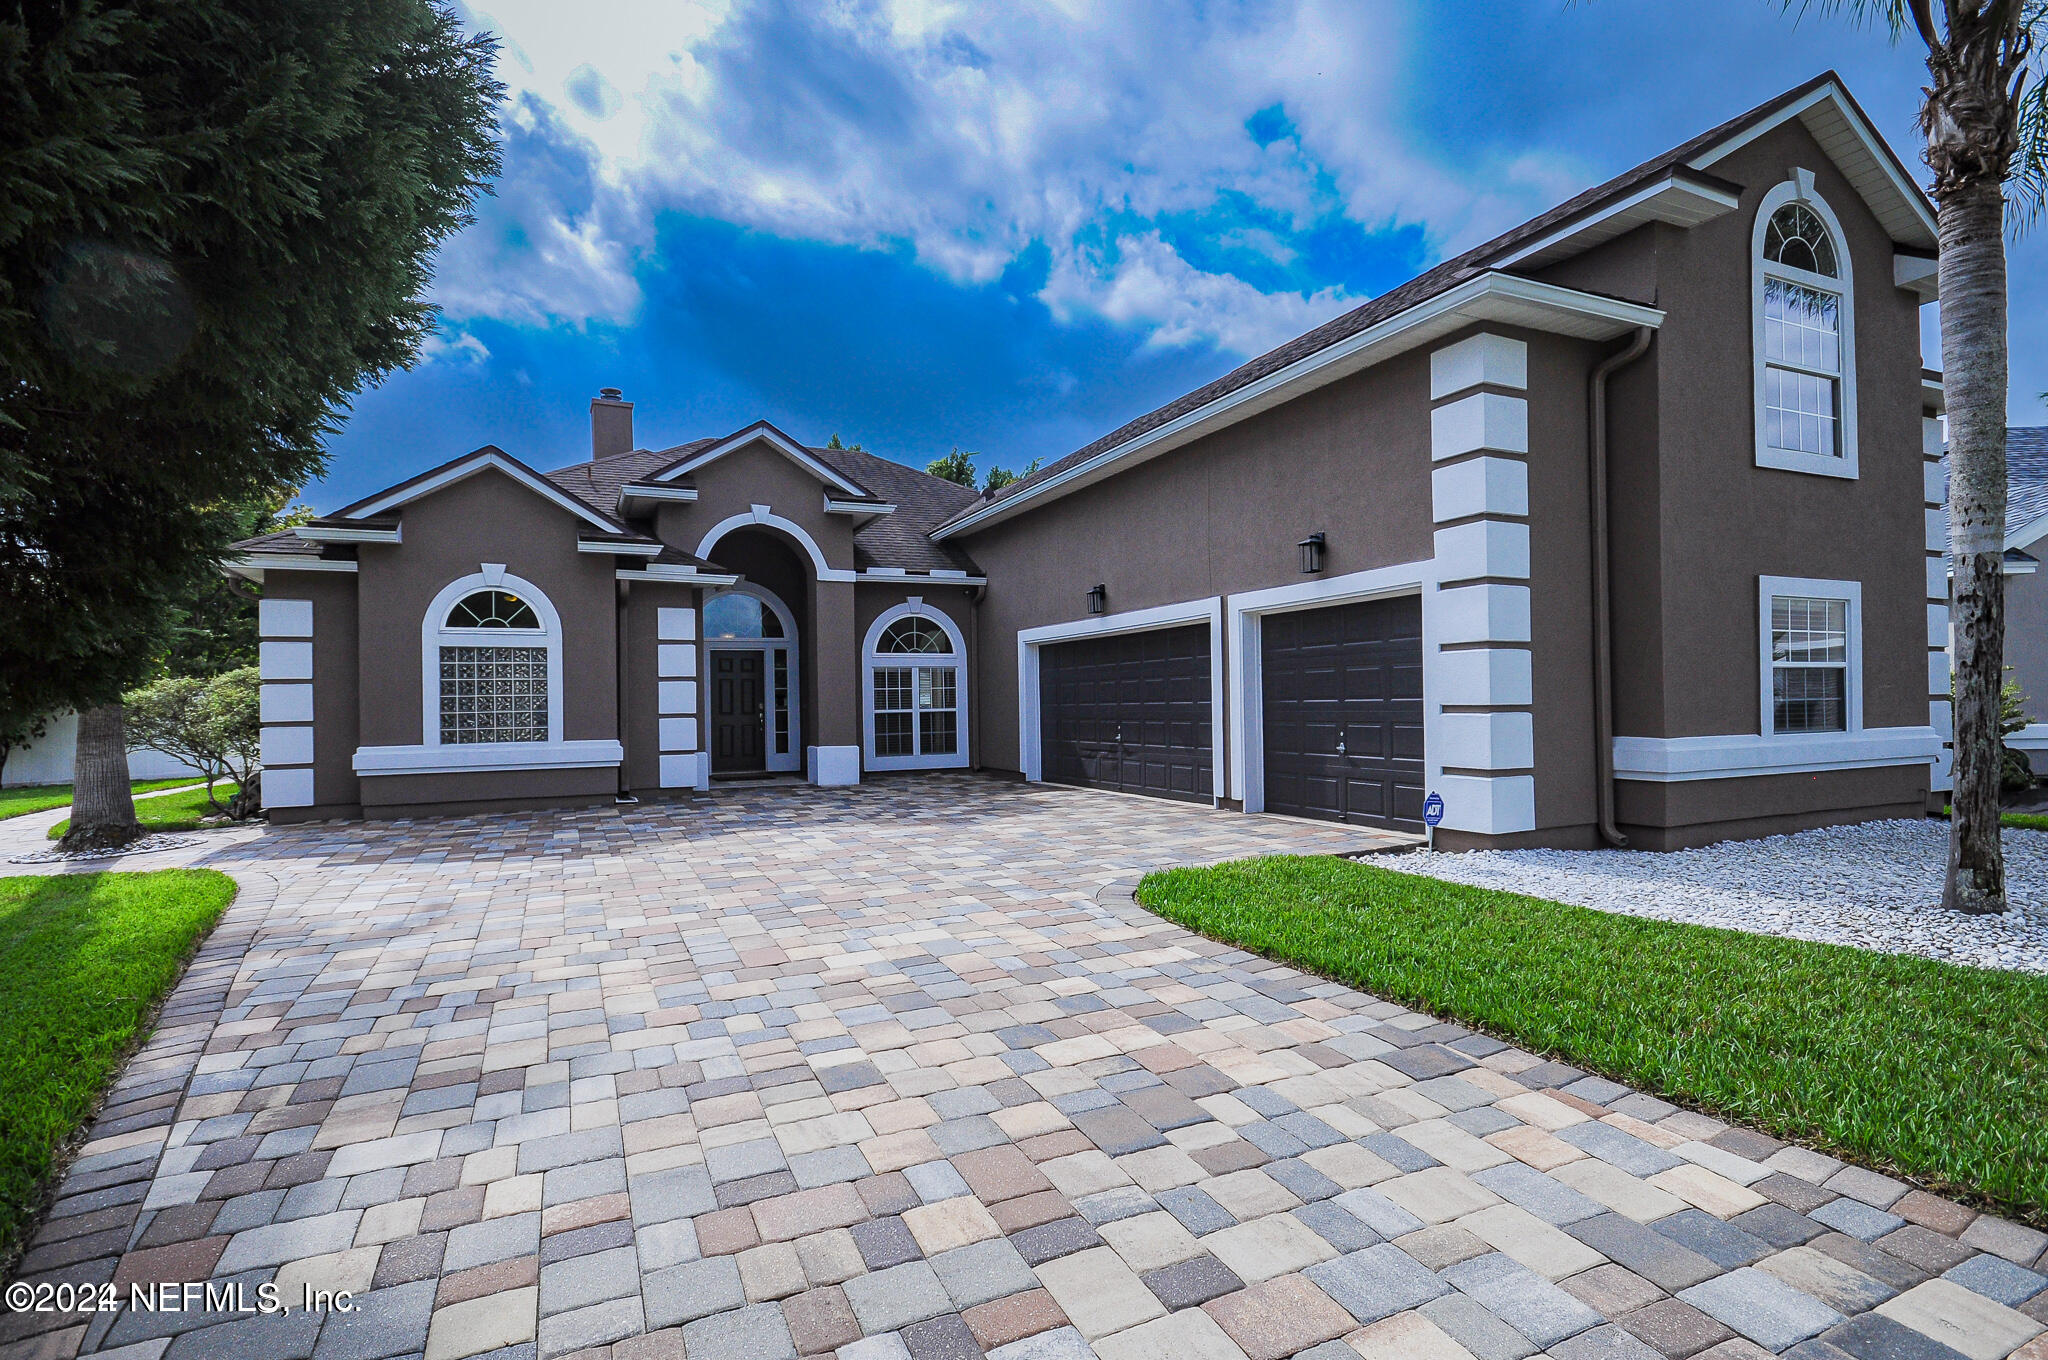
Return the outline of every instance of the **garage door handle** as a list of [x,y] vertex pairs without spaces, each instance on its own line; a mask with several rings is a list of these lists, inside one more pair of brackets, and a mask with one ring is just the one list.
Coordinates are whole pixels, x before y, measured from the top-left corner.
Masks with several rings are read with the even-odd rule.
[[1346,752],[1346,743],[1341,737],[1336,747],[1336,755],[1343,756]]

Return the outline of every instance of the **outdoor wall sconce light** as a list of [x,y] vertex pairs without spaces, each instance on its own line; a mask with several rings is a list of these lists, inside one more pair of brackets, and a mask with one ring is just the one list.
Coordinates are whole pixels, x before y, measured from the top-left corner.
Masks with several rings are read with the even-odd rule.
[[1315,574],[1322,570],[1322,560],[1325,544],[1325,533],[1317,532],[1310,535],[1298,544],[1300,552],[1300,571],[1305,574]]
[[1099,615],[1104,613],[1106,604],[1106,585],[1098,584],[1090,588],[1087,595],[1088,613],[1092,615]]

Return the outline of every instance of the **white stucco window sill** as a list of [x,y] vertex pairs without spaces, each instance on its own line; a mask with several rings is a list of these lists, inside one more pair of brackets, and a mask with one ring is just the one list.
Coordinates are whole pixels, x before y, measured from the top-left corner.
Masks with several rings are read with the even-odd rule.
[[1897,727],[1824,734],[1708,736],[1668,739],[1617,736],[1614,740],[1616,778],[1657,782],[1711,779],[1929,763],[1941,755],[1941,736],[1931,727]]
[[532,742],[362,747],[354,753],[353,768],[358,775],[424,774],[605,767],[618,766],[623,760],[623,747],[617,740],[587,740],[539,743]]

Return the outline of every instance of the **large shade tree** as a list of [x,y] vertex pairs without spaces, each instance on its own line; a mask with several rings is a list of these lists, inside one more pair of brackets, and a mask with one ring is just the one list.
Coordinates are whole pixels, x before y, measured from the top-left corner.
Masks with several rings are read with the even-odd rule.
[[434,249],[469,221],[471,203],[498,168],[492,40],[464,34],[449,9],[425,0],[0,0],[0,619],[0,710],[78,709],[82,716],[72,843],[117,843],[134,835],[117,701],[165,653],[181,602],[196,598],[255,503],[272,503],[321,467],[323,444],[354,391],[414,359],[435,318],[424,298]]
[[1952,581],[1954,788],[1944,907],[1971,913],[2003,912],[2007,901],[2000,828],[2000,695],[2003,681],[2004,603],[2003,562],[2007,485],[2005,441],[2008,376],[2006,232],[2009,208],[2021,222],[2039,210],[2048,176],[2048,94],[2043,94],[2041,40],[2048,37],[2048,0],[1829,0],[1822,7],[1887,24],[1895,41],[1909,36],[1925,45],[1929,75],[1920,118],[1938,220],[1943,379],[1947,417]]

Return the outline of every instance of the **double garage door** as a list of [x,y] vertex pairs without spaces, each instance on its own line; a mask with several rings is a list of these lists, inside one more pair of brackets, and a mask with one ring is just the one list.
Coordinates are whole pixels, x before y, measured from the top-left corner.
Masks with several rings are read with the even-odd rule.
[[[1269,811],[1413,831],[1422,829],[1423,775],[1420,600],[1413,596],[1266,616],[1262,625],[1264,800]],[[1202,802],[1213,798],[1215,759],[1210,634],[1205,624],[1042,646],[1040,653],[1041,770],[1050,781]]]

